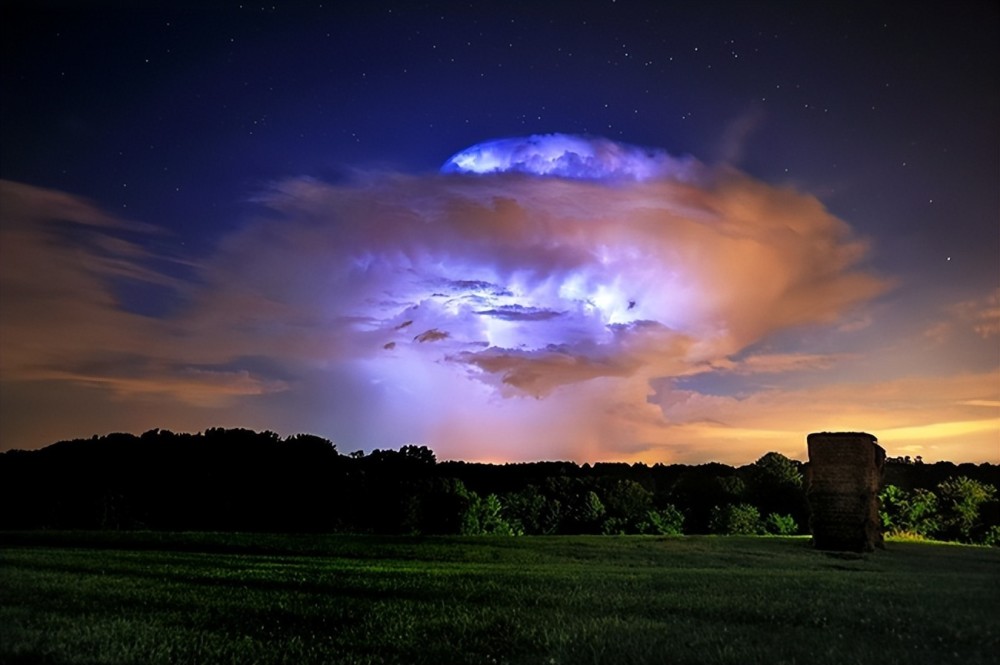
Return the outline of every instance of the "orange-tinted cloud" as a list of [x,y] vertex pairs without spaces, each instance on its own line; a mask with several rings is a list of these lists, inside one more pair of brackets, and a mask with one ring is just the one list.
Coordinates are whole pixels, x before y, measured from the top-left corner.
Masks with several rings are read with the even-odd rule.
[[[57,385],[88,386],[113,393],[117,397],[146,393],[163,395],[165,399],[213,403],[221,398],[280,389],[280,382],[257,380],[246,372],[199,366],[175,341],[185,337],[184,325],[177,321],[149,317],[127,310],[115,289],[121,281],[139,282],[174,290],[186,290],[192,286],[151,267],[156,257],[144,248],[143,241],[161,233],[153,227],[113,217],[84,200],[63,193],[0,180],[0,294],[2,298],[0,372],[6,391],[14,391],[17,383],[36,381]],[[40,418],[39,413],[10,414],[10,418]]]
[[[257,197],[270,212],[223,238],[212,254],[191,264],[195,279],[179,279],[153,267],[163,260],[145,249],[151,228],[121,221],[70,195],[8,183],[2,188],[3,399],[27,405],[5,428],[23,437],[47,404],[35,386],[101,403],[107,430],[119,429],[115,407],[133,427],[185,428],[229,424],[321,433],[351,448],[426,443],[447,459],[609,459],[750,461],[773,447],[791,453],[807,431],[837,427],[887,429],[912,438],[948,430],[989,432],[990,417],[981,405],[997,398],[983,378],[967,391],[961,381],[887,379],[850,387],[836,368],[859,361],[857,352],[754,347],[802,326],[828,328],[836,338],[877,324],[864,306],[891,286],[865,265],[869,245],[812,196],[725,169],[691,178],[602,183],[512,174],[411,176],[371,174],[343,186],[292,178]],[[119,279],[154,284],[174,292],[178,305],[155,317],[131,311],[114,293]],[[770,376],[773,385],[736,397],[701,393],[669,380],[702,375],[737,377]],[[930,405],[919,393],[933,383],[950,387]],[[782,384],[782,377],[807,374],[814,379],[797,387]],[[88,435],[67,422],[65,436]]]

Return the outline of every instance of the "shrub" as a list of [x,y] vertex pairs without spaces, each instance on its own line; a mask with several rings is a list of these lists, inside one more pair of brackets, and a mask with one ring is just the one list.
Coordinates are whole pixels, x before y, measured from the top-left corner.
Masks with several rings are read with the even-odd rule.
[[795,535],[798,531],[798,525],[795,520],[791,515],[783,515],[776,513],[770,513],[767,517],[764,523],[765,532],[776,535]]
[[647,512],[645,520],[640,524],[640,533],[658,535],[677,535],[681,534],[684,520],[684,516],[673,504],[668,504],[664,508],[657,510],[651,510]]
[[607,517],[601,525],[601,535],[623,535],[627,534],[629,525],[627,521],[621,518],[615,517]]
[[710,530],[714,533],[722,534],[745,535],[759,534],[763,532],[763,527],[758,509],[752,505],[744,503],[713,507],[710,523]]
[[959,476],[940,483],[937,488],[941,498],[941,527],[943,535],[949,539],[957,537],[966,542],[973,540],[974,533],[981,524],[980,510],[982,505],[992,500],[996,495],[996,488],[964,476]]
[[907,533],[926,538],[941,528],[938,513],[938,498],[932,491],[919,488],[911,492],[890,484],[885,487],[879,496],[881,506],[879,513],[883,528],[890,534],[895,535]]

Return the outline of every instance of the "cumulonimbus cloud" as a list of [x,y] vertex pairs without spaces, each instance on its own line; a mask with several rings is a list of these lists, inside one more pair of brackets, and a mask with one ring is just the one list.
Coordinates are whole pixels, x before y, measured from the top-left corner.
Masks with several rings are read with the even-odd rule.
[[[661,406],[649,402],[650,379],[703,372],[778,331],[807,324],[830,324],[887,289],[887,282],[863,267],[869,245],[809,194],[765,184],[735,170],[712,169],[659,152],[596,139],[555,135],[477,145],[450,158],[442,172],[422,175],[370,174],[343,185],[296,177],[277,183],[257,199],[270,212],[224,238],[211,256],[198,262],[198,280],[184,285],[184,305],[156,318],[123,312],[110,295],[110,274],[90,272],[84,290],[101,301],[86,312],[71,311],[73,274],[59,282],[64,317],[89,317],[87,341],[64,349],[73,367],[62,366],[58,339],[20,364],[5,365],[9,382],[44,375],[79,381],[86,356],[106,352],[101,336],[148,361],[131,363],[128,376],[103,376],[90,382],[141,396],[190,389],[193,399],[211,403],[214,390],[227,405],[246,396],[263,412],[280,402],[288,428],[317,430],[369,446],[421,441],[453,456],[522,458],[652,448],[667,425]],[[334,401],[348,394],[367,396],[359,408],[337,411],[339,423],[296,411],[290,396],[321,389]],[[25,346],[33,315],[9,315],[5,343]],[[127,264],[148,271],[140,243],[132,243]],[[87,273],[88,258],[61,258],[75,273]],[[80,220],[102,218],[86,206]],[[47,276],[35,274],[33,284],[44,287]],[[46,251],[36,237],[31,252]]]
[[[243,290],[262,278],[272,283],[277,273],[292,302],[321,290],[328,299],[308,303],[352,340],[351,353],[383,354],[417,342],[431,360],[465,365],[477,379],[503,387],[505,394],[541,397],[560,387],[600,376],[654,375],[729,356],[774,331],[797,325],[835,321],[846,310],[883,292],[886,282],[859,268],[868,246],[810,196],[789,189],[773,188],[734,171],[706,172],[693,182],[688,168],[680,179],[667,170],[655,178],[627,182],[553,176],[548,166],[521,167],[538,154],[559,154],[569,140],[578,152],[608,153],[602,141],[593,146],[576,137],[553,137],[551,151],[534,136],[519,144],[510,140],[501,147],[522,160],[491,175],[451,173],[418,177],[396,176],[358,185],[336,186],[301,179],[280,183],[265,203],[283,214],[284,247],[273,242],[274,221],[245,230],[220,259],[227,266],[255,265],[243,252],[272,257],[258,276],[226,273],[215,279],[221,291]],[[606,168],[613,172],[653,170],[663,158],[621,148]],[[474,155],[493,148],[491,144],[465,151]],[[606,169],[591,165],[591,175]]]

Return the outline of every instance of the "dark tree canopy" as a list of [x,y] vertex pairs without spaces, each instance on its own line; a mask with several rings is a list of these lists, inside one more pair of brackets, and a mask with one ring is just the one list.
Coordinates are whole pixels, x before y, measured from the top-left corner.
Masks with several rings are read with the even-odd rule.
[[[283,438],[271,431],[213,428],[196,435],[153,429],[138,436],[122,433],[56,443],[37,451],[9,451],[0,455],[0,529],[124,529],[454,534],[683,533],[804,533],[808,525],[801,464],[773,451],[753,463],[737,468],[721,464],[685,465],[602,463],[591,465],[561,461],[496,465],[456,461],[438,462],[433,451],[422,445],[343,455],[331,441],[307,433]],[[882,515],[888,529],[979,542],[1000,537],[999,467],[992,465],[923,464],[909,460],[888,460]]]

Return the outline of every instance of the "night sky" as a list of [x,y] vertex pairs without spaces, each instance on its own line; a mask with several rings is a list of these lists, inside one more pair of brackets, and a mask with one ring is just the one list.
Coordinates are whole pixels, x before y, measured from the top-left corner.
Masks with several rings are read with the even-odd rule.
[[423,443],[444,459],[507,461],[546,459],[746,463],[773,449],[801,460],[808,431],[862,430],[874,433],[890,454],[956,461],[1000,461],[1000,17],[996,2],[906,3],[605,2],[371,2],[183,7],[183,3],[4,3],[0,24],[0,449],[36,448],[60,439],[155,428],[192,432],[215,426],[315,433],[333,440],[342,452]]

